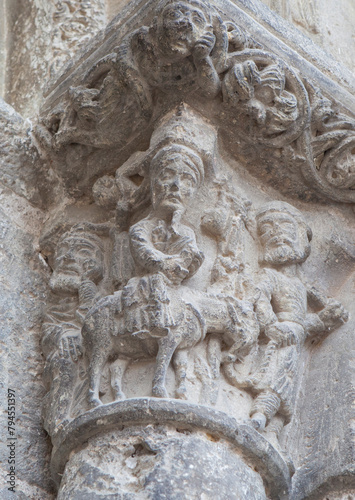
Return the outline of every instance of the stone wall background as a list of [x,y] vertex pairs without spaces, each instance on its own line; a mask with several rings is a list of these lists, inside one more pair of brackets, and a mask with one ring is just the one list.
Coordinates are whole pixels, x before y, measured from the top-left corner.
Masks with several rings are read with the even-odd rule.
[[355,71],[355,63],[353,55],[355,47],[354,21],[355,19],[355,3],[351,0],[262,0],[265,4],[275,12],[291,23],[325,50],[338,61],[346,65],[351,71]]

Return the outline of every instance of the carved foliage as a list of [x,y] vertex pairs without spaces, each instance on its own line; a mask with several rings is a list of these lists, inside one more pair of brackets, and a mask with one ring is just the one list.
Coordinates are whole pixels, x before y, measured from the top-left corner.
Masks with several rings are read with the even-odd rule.
[[153,26],[140,28],[124,38],[113,52],[98,60],[82,79],[82,84],[68,90],[66,108],[60,107],[43,120],[53,135],[53,146],[58,149],[72,142],[101,148],[123,144],[134,132],[134,122],[148,122],[152,116],[156,92],[185,95],[194,92],[199,96],[211,99],[222,97],[227,109],[231,108],[231,122],[240,131],[240,123],[249,122],[244,134],[245,139],[276,146],[291,142],[298,137],[307,124],[309,117],[308,99],[303,85],[294,73],[284,63],[268,53],[260,50],[261,46],[254,41],[239,27],[230,21],[224,22],[213,8],[203,1],[180,2],[169,0],[159,4]]

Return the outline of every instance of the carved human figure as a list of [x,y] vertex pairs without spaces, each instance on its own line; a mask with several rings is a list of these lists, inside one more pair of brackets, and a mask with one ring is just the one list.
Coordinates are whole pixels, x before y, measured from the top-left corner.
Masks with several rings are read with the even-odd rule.
[[[306,260],[310,252],[310,242],[312,234],[301,213],[294,207],[284,202],[273,202],[259,209],[256,216],[257,230],[261,246],[261,261],[264,267],[260,275],[259,287],[261,294],[256,306],[256,313],[261,327],[260,346],[262,357],[256,371],[252,375],[249,382],[256,396],[250,413],[252,425],[262,431],[274,416],[274,432],[279,432],[292,416],[299,368],[299,360],[301,349],[307,337],[320,338],[347,321],[348,314],[340,303],[332,299],[328,299],[314,288],[305,283],[300,274],[300,264]],[[307,312],[310,305],[315,312]]]
[[187,86],[191,89],[196,86],[201,93],[209,97],[216,97],[221,87],[218,71],[223,71],[228,43],[227,29],[212,8],[202,0],[165,0],[159,4],[155,21],[151,27],[142,27],[126,37],[115,50],[98,61],[83,79],[83,85],[69,89],[69,105],[63,115],[60,110],[48,120],[48,126],[55,132],[54,143],[57,148],[69,142],[76,142],[90,146],[103,147],[125,140],[123,136],[133,126],[127,121],[127,127],[122,126],[120,134],[117,133],[117,119],[124,120],[126,115],[134,114],[148,121],[152,113],[152,90],[158,88],[164,91],[170,91]]
[[[153,87],[168,84],[168,88],[174,85],[182,79],[190,80],[192,75],[196,72],[197,82],[203,94],[213,98],[220,90],[220,81],[217,73],[223,68],[228,42],[227,32],[221,20],[211,6],[201,0],[165,0],[159,4],[156,26],[152,31],[153,38],[157,41],[155,50],[158,60],[147,60],[142,52],[140,55],[145,72]],[[169,65],[178,75],[170,73]],[[212,60],[212,51],[214,51]]]
[[50,280],[51,295],[43,326],[42,348],[46,359],[44,374],[49,391],[46,396],[44,411],[44,417],[46,428],[51,434],[59,424],[63,425],[68,420],[76,383],[85,378],[85,368],[83,362],[83,353],[81,335],[80,331],[83,320],[87,312],[99,295],[97,284],[103,279],[104,265],[103,246],[99,237],[82,224],[77,224],[60,238],[56,249],[53,273]]
[[[203,163],[200,157],[189,148],[179,145],[163,147],[153,160],[151,167],[152,212],[146,218],[132,226],[129,233],[133,258],[148,274],[149,278],[142,278],[154,281],[154,285],[150,287],[153,293],[151,315],[148,321],[148,328],[151,335],[161,335],[158,330],[162,329],[162,334],[167,334],[167,327],[174,324],[174,319],[169,310],[166,286],[178,286],[186,279],[194,275],[203,262],[204,256],[198,249],[194,232],[191,228],[182,223],[181,219],[191,198],[200,184],[203,177]],[[140,303],[132,299],[132,295],[136,294],[141,287],[141,279],[137,278],[124,288],[123,303]],[[140,329],[139,325],[130,326],[131,322],[139,324],[138,314],[133,314],[132,306],[127,308],[129,312],[126,319],[126,327],[133,332],[136,328]],[[140,304],[136,313],[140,314]]]

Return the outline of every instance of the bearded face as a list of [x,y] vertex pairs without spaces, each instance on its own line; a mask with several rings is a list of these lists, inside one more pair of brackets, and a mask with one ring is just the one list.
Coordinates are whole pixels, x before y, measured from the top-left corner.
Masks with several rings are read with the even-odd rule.
[[308,257],[310,250],[309,242],[306,229],[296,219],[286,212],[267,212],[258,219],[258,233],[263,251],[263,262],[274,265],[288,265],[302,262]]
[[101,250],[92,242],[82,238],[68,236],[62,240],[58,246],[54,264],[54,270],[50,282],[50,286],[52,290],[58,293],[64,293],[73,295],[77,293],[83,278],[90,280],[96,283],[103,277],[103,256]]

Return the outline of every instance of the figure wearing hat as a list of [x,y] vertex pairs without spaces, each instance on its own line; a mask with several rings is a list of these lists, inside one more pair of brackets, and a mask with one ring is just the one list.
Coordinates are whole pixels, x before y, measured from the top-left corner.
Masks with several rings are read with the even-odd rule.
[[[202,253],[198,248],[194,231],[182,222],[185,212],[195,194],[203,182],[205,174],[209,175],[213,172],[216,141],[216,131],[197,113],[186,105],[182,105],[166,116],[157,127],[152,136],[150,149],[144,161],[145,180],[137,190],[147,192],[150,199],[150,214],[129,228],[128,234],[130,250],[136,267],[134,274],[122,289],[122,303],[127,331],[131,333],[154,336],[165,336],[176,322],[172,309],[170,290],[175,289],[185,280],[193,276],[199,270],[204,258]],[[125,166],[120,169],[124,172]]]
[[[311,249],[310,244],[312,233],[303,216],[296,208],[284,202],[272,202],[261,208],[256,214],[257,230],[262,252],[260,260],[264,267],[260,277],[259,286],[261,294],[256,306],[256,312],[261,331],[260,344],[261,357],[258,368],[249,380],[250,385],[256,396],[251,412],[252,424],[261,431],[276,416],[271,430],[277,435],[285,424],[289,422],[293,412],[301,348],[308,336],[319,337],[342,325],[348,319],[348,314],[340,303],[332,299],[328,299],[314,288],[306,284],[300,275],[300,265],[308,258]],[[315,312],[307,312],[310,305]]]
[[125,313],[125,323],[127,330],[132,333],[149,332],[151,336],[164,336],[175,323],[171,309],[168,288],[180,285],[182,281],[194,275],[201,265],[204,257],[197,245],[194,231],[183,223],[181,219],[188,203],[201,183],[204,169],[202,160],[191,148],[177,144],[172,144],[159,150],[153,159],[151,165],[151,184],[152,210],[148,216],[131,227],[129,232],[132,255],[136,263],[145,274],[144,278],[132,278],[123,289],[122,302]]
[[[46,361],[44,372],[44,376],[49,392],[45,395],[44,413],[45,429],[52,434],[58,426],[68,421],[72,404],[75,399],[74,395],[77,384],[84,383],[79,379],[85,375],[85,367],[83,363],[83,352],[80,332],[83,320],[88,310],[100,295],[99,284],[103,280],[104,270],[104,252],[103,243],[98,234],[97,225],[86,223],[75,224],[70,230],[63,233],[56,242],[52,276],[50,282],[51,295],[42,328],[42,346]],[[42,246],[48,248],[48,238],[53,247],[53,234],[42,237]]]

